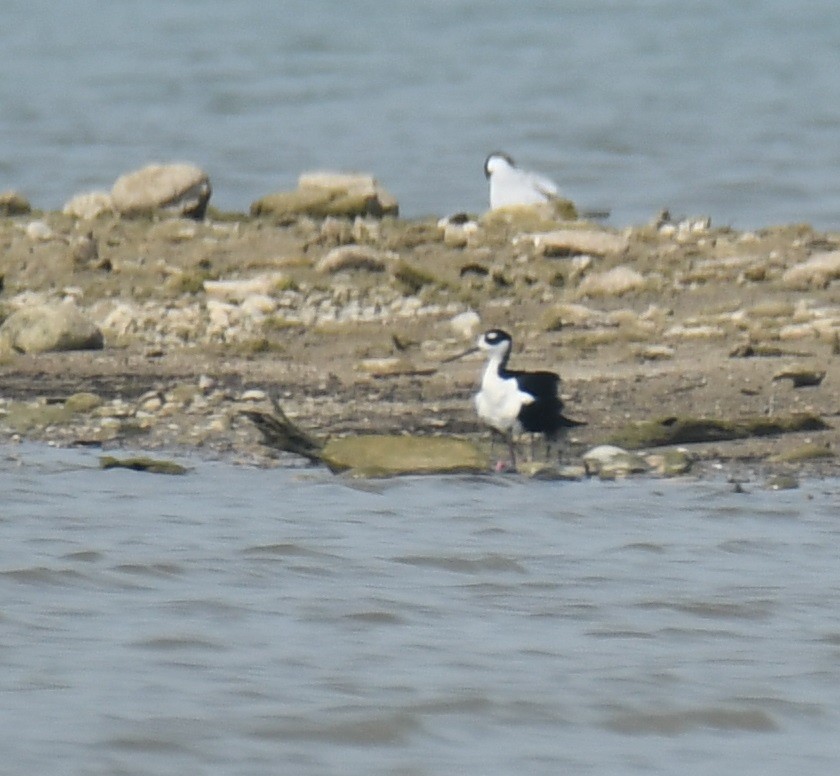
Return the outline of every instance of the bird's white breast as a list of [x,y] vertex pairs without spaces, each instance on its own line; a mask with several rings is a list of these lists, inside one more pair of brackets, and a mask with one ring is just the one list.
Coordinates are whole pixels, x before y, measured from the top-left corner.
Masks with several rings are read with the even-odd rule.
[[491,362],[486,369],[482,379],[481,388],[474,398],[477,412],[482,421],[502,432],[512,431],[518,434],[521,430],[517,417],[522,406],[534,402],[534,397],[520,390],[515,378],[503,378],[499,376],[497,364]]
[[511,167],[497,170],[492,174],[490,182],[490,204],[492,209],[520,205],[531,205],[547,202],[552,196],[556,196],[558,192],[556,184],[548,179],[530,172]]

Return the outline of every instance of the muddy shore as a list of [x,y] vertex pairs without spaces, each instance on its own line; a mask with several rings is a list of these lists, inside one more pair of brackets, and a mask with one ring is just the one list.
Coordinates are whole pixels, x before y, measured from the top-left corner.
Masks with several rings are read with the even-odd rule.
[[125,219],[110,214],[84,221],[56,213],[32,213],[0,218],[0,320],[27,306],[71,301],[104,335],[102,350],[26,353],[10,347],[0,357],[0,441],[24,439],[128,449],[193,450],[255,464],[289,463],[291,458],[265,449],[254,426],[240,415],[243,407],[269,408],[268,395],[275,395],[291,419],[324,436],[371,432],[484,436],[471,403],[481,363],[477,356],[443,365],[444,358],[466,347],[485,327],[503,327],[515,336],[512,363],[521,368],[548,368],[561,373],[567,414],[587,422],[563,445],[563,460],[575,462],[588,447],[613,440],[629,423],[654,418],[712,418],[724,421],[807,413],[825,421],[824,430],[684,445],[700,472],[838,475],[840,296],[840,234],[817,232],[802,224],[744,233],[690,219],[652,223],[622,230],[581,222],[559,222],[542,213],[516,211],[447,221],[252,216],[211,211],[203,221],[172,218]]

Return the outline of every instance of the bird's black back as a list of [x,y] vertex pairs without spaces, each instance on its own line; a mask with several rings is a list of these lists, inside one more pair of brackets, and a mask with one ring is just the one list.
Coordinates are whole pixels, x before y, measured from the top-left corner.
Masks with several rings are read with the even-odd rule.
[[503,369],[502,377],[516,379],[520,389],[534,397],[534,402],[522,406],[517,418],[525,431],[532,433],[542,433],[547,437],[552,438],[564,428],[580,425],[575,421],[571,420],[562,415],[563,403],[559,396],[560,378],[556,373],[545,371],[527,372]]

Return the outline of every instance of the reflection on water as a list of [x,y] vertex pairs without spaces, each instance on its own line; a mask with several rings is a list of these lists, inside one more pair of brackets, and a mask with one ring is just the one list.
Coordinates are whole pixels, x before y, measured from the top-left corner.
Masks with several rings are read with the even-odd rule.
[[836,558],[839,481],[809,481],[799,491],[734,493],[724,482],[664,481],[545,483],[503,477],[412,478],[356,485],[318,470],[259,470],[197,460],[185,478],[99,470],[93,454],[20,445],[0,452],[0,654],[3,660],[0,741],[5,773],[419,774],[789,772],[799,767],[829,773],[840,752],[836,731],[840,720],[840,570]]

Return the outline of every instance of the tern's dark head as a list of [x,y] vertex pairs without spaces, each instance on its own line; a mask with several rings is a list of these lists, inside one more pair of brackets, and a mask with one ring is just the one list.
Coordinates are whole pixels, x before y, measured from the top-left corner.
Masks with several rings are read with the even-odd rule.
[[500,151],[495,151],[488,155],[485,161],[484,168],[485,177],[489,179],[492,174],[497,171],[515,166],[513,159],[505,153]]
[[503,330],[499,329],[492,329],[487,331],[479,337],[477,344],[478,348],[488,353],[490,357],[497,357],[506,358],[510,351],[512,344],[512,339],[510,334]]

